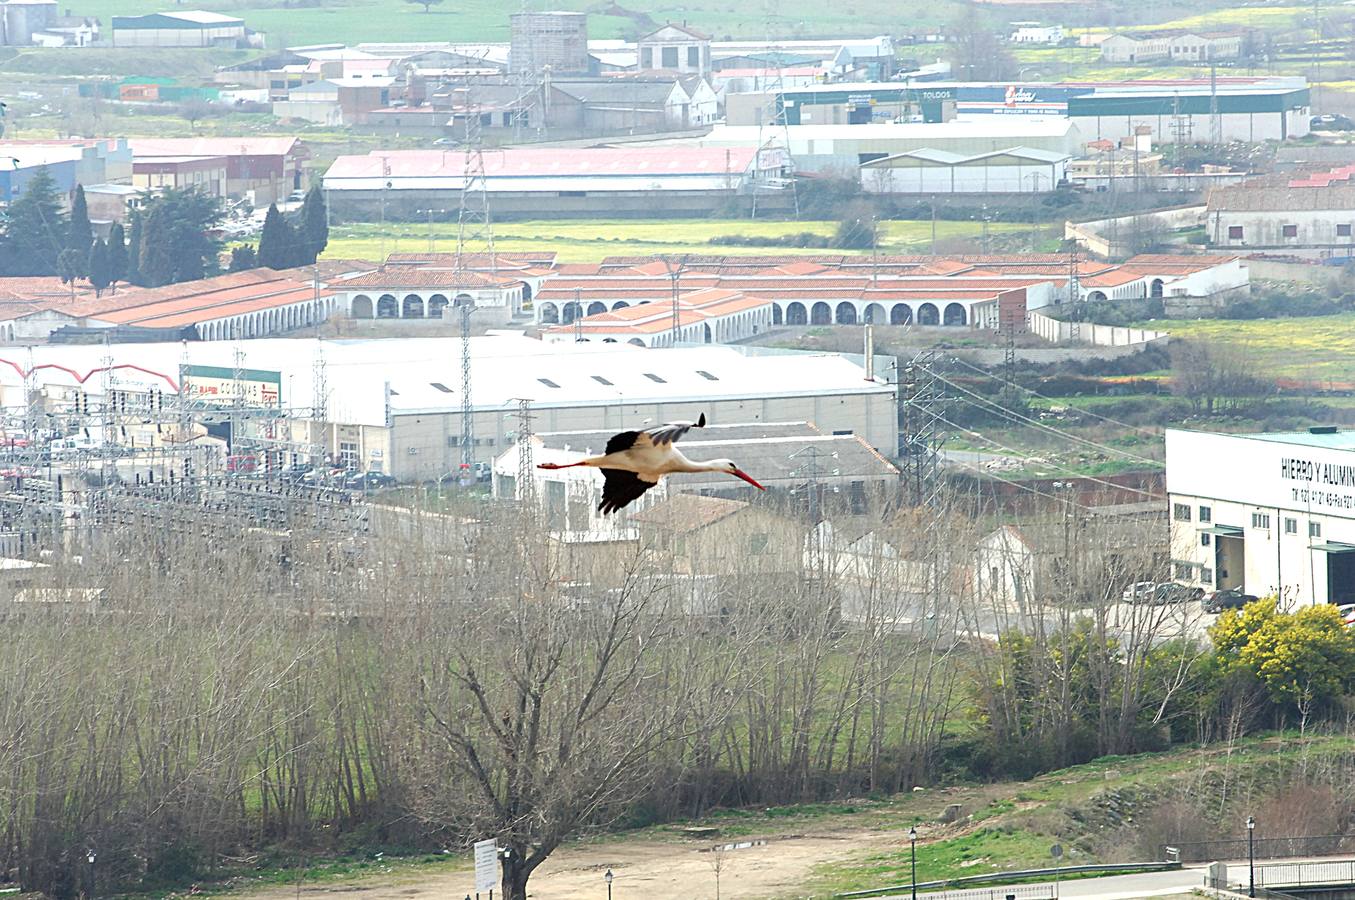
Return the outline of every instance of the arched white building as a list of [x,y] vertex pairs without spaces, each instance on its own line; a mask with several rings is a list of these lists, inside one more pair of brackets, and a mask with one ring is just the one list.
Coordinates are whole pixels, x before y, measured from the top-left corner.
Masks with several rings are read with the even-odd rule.
[[523,312],[526,285],[518,278],[445,268],[387,264],[376,270],[336,284],[335,288],[342,291],[342,304],[347,316],[354,319],[392,319],[437,321],[443,319],[447,308],[469,305],[476,309],[478,320],[505,323]]
[[683,294],[678,301],[678,320],[675,331],[672,304],[655,302],[633,305],[620,303],[610,311],[600,301],[580,302],[577,306],[584,314],[575,317],[575,309],[569,310],[571,324],[559,324],[546,329],[541,337],[548,342],[595,341],[610,343],[627,343],[647,347],[668,347],[676,343],[727,343],[749,338],[766,331],[773,325],[773,304],[769,300],[729,290],[707,289]]

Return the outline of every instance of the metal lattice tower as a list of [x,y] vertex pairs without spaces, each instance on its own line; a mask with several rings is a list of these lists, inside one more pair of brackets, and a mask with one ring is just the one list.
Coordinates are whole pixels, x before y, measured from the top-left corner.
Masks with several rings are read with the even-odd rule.
[[322,341],[317,341],[317,350],[313,365],[313,392],[311,418],[311,465],[318,470],[323,463],[325,446],[322,442],[324,437],[324,425],[327,415],[327,368]]
[[675,347],[679,340],[681,327],[680,306],[680,278],[685,268],[686,260],[685,256],[678,261],[677,267],[673,266],[672,261],[665,259],[665,264],[669,271],[671,294],[671,315],[670,319],[671,339],[671,345]]
[[1071,317],[1070,328],[1070,340],[1075,342],[1080,340],[1080,327],[1081,313],[1077,305],[1081,302],[1079,272],[1079,246],[1074,238],[1068,242],[1068,253],[1067,294]]
[[1219,100],[1217,90],[1217,66],[1213,56],[1212,46],[1209,52],[1210,74],[1210,143],[1216,146],[1223,143],[1222,119],[1219,108]]
[[779,123],[785,156],[785,174],[789,182],[794,209],[794,218],[798,220],[800,212],[788,120],[782,96],[785,87],[782,75],[782,64],[773,37],[773,6],[771,0],[764,0],[764,26],[765,44],[773,63],[774,76],[770,84],[763,84],[770,98],[758,117],[758,132],[754,167],[755,181],[751,203],[750,218],[757,218],[758,187],[755,174],[760,170],[761,155],[764,151],[766,142],[771,139],[769,134],[764,141],[764,124],[773,131]]
[[459,204],[457,244],[454,269],[459,273],[465,271],[466,244],[472,241],[483,241],[491,275],[496,274],[497,270],[490,209],[484,167],[481,115],[468,85],[464,97],[465,125],[463,178]]
[[114,376],[114,361],[111,350],[111,346],[105,336],[105,354],[102,361],[103,369],[102,377],[103,395],[101,406],[100,473],[103,485],[108,486],[115,464],[113,453],[114,448],[115,408],[116,398]]
[[902,385],[902,432],[900,436],[900,454],[905,481],[915,506],[929,505],[935,498],[939,487],[937,475],[941,435],[939,429],[944,413],[945,398],[943,382],[934,373],[941,360],[936,350],[924,350],[915,356],[904,368]]
[[461,374],[461,433],[460,440],[462,469],[469,470],[474,462],[474,444],[473,407],[471,395],[472,381],[472,366],[470,332],[472,305],[464,302],[458,309],[460,318]]
[[531,516],[535,513],[535,470],[532,443],[532,425],[531,399],[519,398],[517,415],[518,425],[516,442],[518,451],[517,486],[517,499],[524,514]]

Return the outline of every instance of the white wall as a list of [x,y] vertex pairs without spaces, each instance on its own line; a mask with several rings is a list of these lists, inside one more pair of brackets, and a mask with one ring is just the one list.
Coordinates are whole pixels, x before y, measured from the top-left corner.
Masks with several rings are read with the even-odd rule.
[[1066,161],[1054,164],[1032,162],[1028,164],[1002,165],[925,166],[909,167],[866,166],[861,168],[862,187],[867,193],[1041,193],[1050,191],[1066,177]]

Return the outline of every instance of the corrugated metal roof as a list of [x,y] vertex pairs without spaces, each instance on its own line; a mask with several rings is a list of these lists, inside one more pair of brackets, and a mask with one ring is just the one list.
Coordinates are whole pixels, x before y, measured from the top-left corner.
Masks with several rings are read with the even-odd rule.
[[[526,148],[486,151],[483,155],[486,178],[513,176],[540,177],[709,175],[714,174],[742,175],[754,161],[755,148],[666,148],[571,148],[567,150]],[[325,174],[326,182],[343,178],[463,177],[466,166],[466,153],[459,151],[408,150],[404,151],[374,151],[367,155],[339,156]]]

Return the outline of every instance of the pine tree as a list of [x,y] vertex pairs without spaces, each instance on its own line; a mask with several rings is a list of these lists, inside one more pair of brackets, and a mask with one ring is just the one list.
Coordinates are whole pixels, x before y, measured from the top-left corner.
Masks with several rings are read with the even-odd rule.
[[327,210],[324,197],[318,185],[313,185],[307,192],[300,213],[300,231],[302,242],[305,248],[305,253],[298,265],[311,265],[327,246],[328,238]]
[[82,277],[88,275],[87,266],[94,238],[88,215],[87,203],[83,187],[77,184],[68,221],[65,248],[73,252],[71,259],[78,270],[75,275]]
[[5,274],[21,276],[39,276],[57,274],[57,257],[64,247],[67,234],[66,221],[62,213],[55,182],[44,165],[27,181],[19,198],[10,203],[3,236]]
[[271,204],[267,212],[260,236],[257,254],[259,266],[275,269],[286,269],[296,264],[296,232],[285,220],[275,204]]
[[229,268],[229,272],[237,272],[255,268],[258,266],[257,256],[253,245],[245,244],[232,248]]
[[136,257],[140,284],[152,287],[201,278],[219,271],[220,241],[211,234],[222,217],[220,200],[196,190],[180,191],[170,190],[147,205],[144,215],[133,224],[133,242],[139,248]]
[[116,223],[111,227],[109,238],[106,246],[108,266],[107,271],[109,282],[115,292],[117,282],[127,280],[128,254],[124,229],[121,223]]
[[93,244],[89,255],[87,267],[89,280],[96,290],[96,297],[101,296],[104,290],[112,283],[110,251],[109,246],[103,242],[96,240]]

